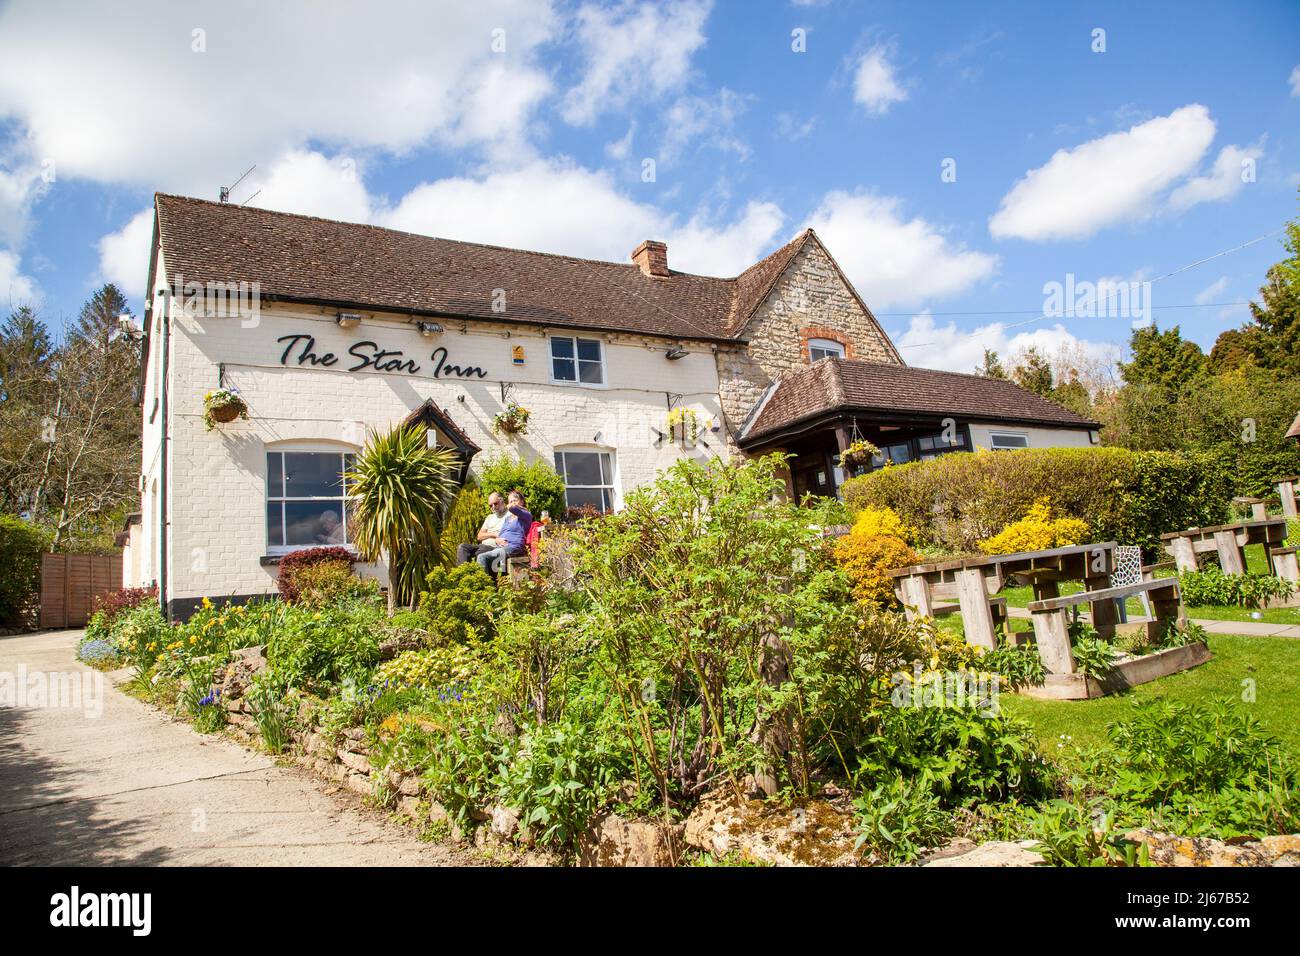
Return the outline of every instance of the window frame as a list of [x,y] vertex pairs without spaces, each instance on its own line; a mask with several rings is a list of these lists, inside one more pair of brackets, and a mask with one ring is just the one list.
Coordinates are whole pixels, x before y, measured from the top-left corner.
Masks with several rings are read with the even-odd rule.
[[[1030,447],[1029,435],[1023,432],[1001,431],[989,431],[989,445],[991,451],[1010,451],[1026,449]],[[999,440],[1004,438],[1020,439],[1024,444],[1010,444],[1000,443]]]
[[[341,497],[293,496],[285,495],[283,472],[284,466],[283,455],[290,454],[335,455],[340,458],[341,473],[346,470],[345,456],[356,456],[360,450],[350,444],[321,442],[309,443],[286,442],[264,447],[264,485],[263,506],[265,555],[279,557],[299,551],[323,547],[342,547],[355,554],[357,550],[355,544],[346,540],[342,543],[331,545],[314,543],[293,545],[289,544],[272,545],[271,540],[271,525],[268,512],[271,504],[276,502],[280,503],[280,523],[281,537],[285,538],[286,526],[285,502],[303,502],[338,503],[341,523],[344,529],[344,538],[348,537],[347,503],[349,499],[345,482]],[[271,495],[270,482],[271,478],[270,455],[281,455],[281,495]]]
[[[816,337],[807,339],[808,357],[809,364],[813,364],[826,358],[834,357],[843,359],[847,357],[847,347],[845,343],[834,339]],[[812,353],[815,348],[825,352],[835,351],[834,355],[823,355],[819,358],[813,358]]]
[[[617,456],[614,449],[592,446],[557,446],[553,450],[553,458],[556,469],[564,485],[564,499],[566,509],[575,506],[570,504],[568,495],[570,487],[586,490],[597,489],[608,492],[610,506],[609,511],[617,511],[621,505],[617,465]],[[604,484],[590,485],[570,484],[564,459],[564,455],[587,454],[605,456],[606,461],[602,463],[602,477],[608,481]]]
[[[609,387],[609,379],[607,357],[604,340],[597,338],[590,338],[575,334],[571,335],[548,335],[548,375],[551,384],[561,386],[574,386],[595,389],[605,389]],[[590,365],[591,360],[578,358],[579,342],[591,342],[597,344],[600,354],[599,365],[602,379],[599,383],[585,382],[581,380],[581,363],[587,361]],[[555,374],[555,364],[554,343],[560,339],[566,340],[572,343],[573,353],[571,360],[574,364],[575,380],[558,379]]]

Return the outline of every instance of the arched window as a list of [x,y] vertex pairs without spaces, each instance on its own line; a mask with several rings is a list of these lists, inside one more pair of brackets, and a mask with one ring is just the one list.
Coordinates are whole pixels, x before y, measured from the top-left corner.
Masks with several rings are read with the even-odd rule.
[[808,342],[809,363],[814,363],[825,358],[844,358],[846,354],[846,349],[844,344],[838,341],[824,338],[810,338]]

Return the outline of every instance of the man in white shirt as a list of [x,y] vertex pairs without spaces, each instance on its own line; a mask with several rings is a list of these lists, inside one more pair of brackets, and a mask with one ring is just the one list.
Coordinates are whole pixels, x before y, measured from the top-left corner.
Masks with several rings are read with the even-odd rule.
[[494,492],[489,495],[488,501],[491,511],[484,520],[476,536],[476,542],[459,544],[457,552],[457,561],[462,564],[475,560],[479,554],[498,548],[498,540],[503,524],[509,515],[505,501],[500,494]]

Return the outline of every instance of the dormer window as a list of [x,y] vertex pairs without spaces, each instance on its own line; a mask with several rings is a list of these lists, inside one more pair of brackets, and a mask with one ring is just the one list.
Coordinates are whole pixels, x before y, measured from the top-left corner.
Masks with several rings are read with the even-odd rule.
[[845,358],[846,352],[844,344],[835,340],[819,338],[812,338],[808,342],[809,363],[814,363],[825,358]]

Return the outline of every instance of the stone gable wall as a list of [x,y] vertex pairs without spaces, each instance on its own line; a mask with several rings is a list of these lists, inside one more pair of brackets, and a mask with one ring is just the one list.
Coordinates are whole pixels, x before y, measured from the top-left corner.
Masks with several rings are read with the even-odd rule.
[[718,350],[718,364],[721,401],[733,439],[769,385],[791,370],[808,364],[807,339],[828,337],[846,344],[846,357],[869,361],[898,363],[886,337],[866,313],[825,252],[814,242],[807,242],[793,260],[749,324],[745,336],[749,341],[748,348]]

